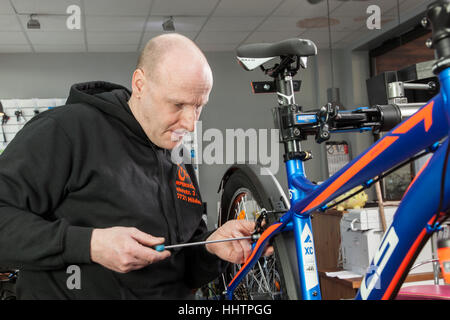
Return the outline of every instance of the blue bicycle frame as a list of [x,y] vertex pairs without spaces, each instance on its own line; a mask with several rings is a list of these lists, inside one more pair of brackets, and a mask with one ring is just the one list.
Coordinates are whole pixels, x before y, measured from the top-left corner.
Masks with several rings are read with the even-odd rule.
[[[406,270],[423,239],[434,230],[433,219],[438,214],[441,192],[441,180],[448,142],[450,115],[450,67],[439,72],[440,93],[406,120],[398,125],[368,149],[320,185],[315,185],[306,179],[302,160],[288,160],[286,166],[291,205],[290,210],[266,230],[256,244],[251,255],[227,287],[227,298],[231,299],[236,287],[257,262],[270,238],[281,232],[290,230],[294,231],[301,292],[304,300],[321,300],[320,287],[317,268],[310,215],[315,211],[326,209],[329,202],[357,186],[367,186],[373,184],[373,178],[402,162],[412,157],[422,150],[428,149],[434,153],[409,186],[396,212],[392,223],[385,234],[362,282],[356,299],[388,299],[393,297],[403,281]],[[450,187],[447,182],[444,192],[442,213],[450,207]],[[450,181],[450,171],[446,170],[445,181]]]

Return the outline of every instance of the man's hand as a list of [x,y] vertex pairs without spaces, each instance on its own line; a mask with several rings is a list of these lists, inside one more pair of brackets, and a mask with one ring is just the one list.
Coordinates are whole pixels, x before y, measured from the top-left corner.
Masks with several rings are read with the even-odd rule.
[[171,255],[169,251],[158,252],[148,247],[164,243],[164,238],[154,237],[135,228],[118,227],[103,229],[94,229],[92,234],[91,243],[91,260],[96,263],[100,264],[107,268],[120,273],[126,273],[130,271],[140,269],[152,263],[168,258]]
[[[251,253],[251,241],[249,240],[241,240],[207,244],[206,249],[211,253],[216,255],[223,260],[236,264],[241,264],[245,262]],[[255,226],[255,222],[246,220],[230,220],[223,225],[210,235],[206,241],[213,240],[233,238],[249,236],[253,233]],[[273,247],[271,246],[265,249],[264,255],[269,257],[273,252]]]

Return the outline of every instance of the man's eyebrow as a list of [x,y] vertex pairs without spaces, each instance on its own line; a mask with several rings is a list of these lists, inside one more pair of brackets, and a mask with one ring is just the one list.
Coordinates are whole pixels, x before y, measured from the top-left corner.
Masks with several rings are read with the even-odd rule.
[[[174,97],[167,97],[167,101],[170,103],[177,104],[189,104],[190,102],[183,101],[182,99]],[[197,107],[201,107],[206,105],[209,101],[209,99],[204,102],[205,103],[200,104],[196,104]]]
[[171,103],[183,103],[183,101],[181,101],[181,99],[173,97],[167,97],[167,101]]

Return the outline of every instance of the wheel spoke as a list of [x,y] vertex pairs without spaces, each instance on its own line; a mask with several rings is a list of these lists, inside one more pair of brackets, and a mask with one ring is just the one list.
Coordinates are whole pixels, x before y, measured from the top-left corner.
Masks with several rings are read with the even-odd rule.
[[[262,257],[242,281],[235,291],[235,297],[239,299],[251,299],[255,297],[260,299],[261,297],[266,296],[271,299],[274,299],[281,294],[280,281],[280,277],[276,267],[275,255],[268,257]],[[235,219],[239,217],[247,220],[254,221],[258,218],[258,214],[262,209],[249,190],[245,188],[241,188],[237,190],[232,198],[232,206],[230,207],[228,212],[232,213]],[[232,267],[233,274],[230,274],[230,279],[232,279],[242,266],[237,264]]]

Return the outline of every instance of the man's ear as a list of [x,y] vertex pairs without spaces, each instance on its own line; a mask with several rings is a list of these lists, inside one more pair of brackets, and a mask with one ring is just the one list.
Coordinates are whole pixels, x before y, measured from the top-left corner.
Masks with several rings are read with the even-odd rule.
[[146,79],[145,78],[144,72],[141,68],[137,68],[134,72],[132,78],[132,91],[139,99],[142,95],[142,94]]

